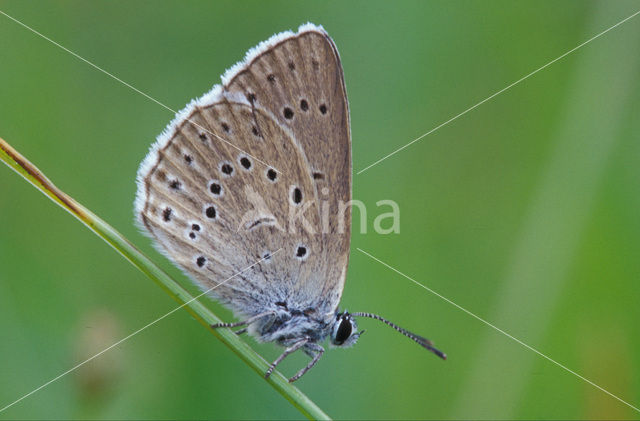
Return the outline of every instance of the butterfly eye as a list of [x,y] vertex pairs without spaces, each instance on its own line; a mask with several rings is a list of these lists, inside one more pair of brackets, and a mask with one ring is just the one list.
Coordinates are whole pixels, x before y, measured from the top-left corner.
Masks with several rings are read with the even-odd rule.
[[343,344],[350,336],[352,332],[352,324],[350,320],[346,318],[342,318],[337,331],[333,342],[337,345]]

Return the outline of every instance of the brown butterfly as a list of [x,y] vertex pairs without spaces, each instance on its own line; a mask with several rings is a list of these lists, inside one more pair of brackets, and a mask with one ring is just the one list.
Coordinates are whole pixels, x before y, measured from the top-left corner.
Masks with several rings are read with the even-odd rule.
[[297,380],[318,361],[325,349],[318,343],[329,337],[332,346],[352,346],[361,335],[353,316],[369,317],[382,321],[443,358],[444,354],[432,347],[431,342],[373,314],[340,312],[338,308],[344,285],[349,257],[351,186],[352,171],[349,111],[341,63],[335,44],[322,27],[305,23],[298,31],[277,34],[249,51],[244,60],[230,68],[222,78],[222,83],[181,111],[157,140],[140,166],[135,211],[138,222],[160,249],[205,291],[233,310],[242,322],[218,324],[213,328],[246,326],[236,333],[247,332],[262,342],[275,342],[287,348],[266,373],[267,377],[287,355],[301,348],[313,359],[289,381]]

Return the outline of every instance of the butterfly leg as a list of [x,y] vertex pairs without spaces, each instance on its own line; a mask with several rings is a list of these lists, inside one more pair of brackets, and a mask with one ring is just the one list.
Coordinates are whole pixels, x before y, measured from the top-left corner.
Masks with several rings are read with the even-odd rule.
[[317,344],[312,342],[308,342],[305,347],[305,351],[308,355],[312,356],[312,359],[307,366],[298,371],[294,376],[289,379],[290,384],[291,383],[297,380],[301,377],[316,364],[321,357],[325,351],[323,347]]
[[286,357],[292,353],[299,349],[308,343],[309,339],[305,338],[284,349],[286,350],[271,364],[271,365],[265,374],[265,378],[269,378],[269,377],[275,369],[278,364]]
[[[221,328],[230,328],[242,326],[247,326],[264,317],[271,316],[276,316],[276,312],[268,311],[251,317],[248,319],[243,321],[231,323],[220,323],[212,324],[211,327],[212,329]],[[244,333],[242,328],[239,332]]]

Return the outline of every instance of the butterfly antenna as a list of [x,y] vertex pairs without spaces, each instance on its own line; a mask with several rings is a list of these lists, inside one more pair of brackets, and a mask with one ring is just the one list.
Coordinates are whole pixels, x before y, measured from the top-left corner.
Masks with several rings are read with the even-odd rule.
[[435,348],[430,340],[409,331],[389,321],[378,315],[370,313],[357,312],[355,313],[351,313],[351,315],[359,317],[365,317],[374,319],[382,322],[386,324],[423,347],[432,352],[439,357],[445,360],[447,359],[446,354]]

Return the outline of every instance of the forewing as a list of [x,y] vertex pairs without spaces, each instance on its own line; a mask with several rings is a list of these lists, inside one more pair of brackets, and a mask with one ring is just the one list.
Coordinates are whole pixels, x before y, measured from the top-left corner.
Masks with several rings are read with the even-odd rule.
[[[305,169],[308,165],[291,135],[268,115],[246,103],[235,103],[221,98],[220,102],[192,106],[193,110],[164,139],[160,139],[141,168],[136,211],[140,222],[172,260],[197,281],[204,291],[216,287],[212,292],[236,311],[248,315],[256,314],[281,301],[304,303],[309,300],[303,292],[305,280],[316,283],[325,271],[322,260],[308,258],[322,251],[321,239],[300,224],[288,226],[289,203],[295,208],[293,189],[299,189],[303,199],[313,195],[314,187]],[[319,227],[319,214],[312,208],[304,214],[311,227]],[[298,256],[300,247],[305,247],[305,256]],[[274,167],[262,165],[257,159],[270,163]]]
[[[326,259],[327,265],[325,276],[319,284],[308,287],[317,294],[330,294],[333,307],[337,306],[343,289],[349,254],[351,216],[350,211],[351,191],[351,146],[348,104],[341,63],[335,44],[322,28],[308,24],[302,26],[297,34],[292,33],[277,35],[248,53],[246,60],[228,71],[222,79],[225,92],[247,98],[256,109],[266,111],[280,124],[290,130],[310,167],[305,169],[311,181],[317,198],[321,202],[322,230],[321,239],[323,254],[314,257]],[[302,282],[316,282],[317,278],[306,278]]]

